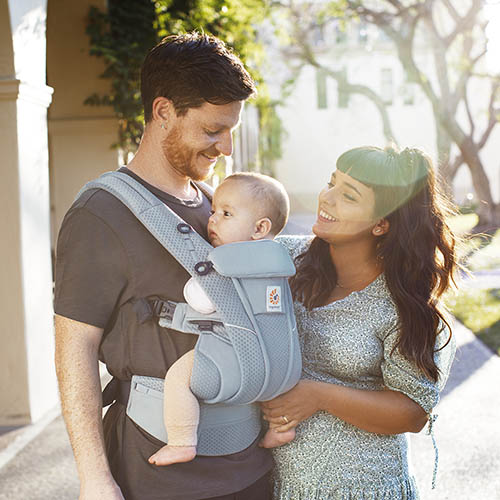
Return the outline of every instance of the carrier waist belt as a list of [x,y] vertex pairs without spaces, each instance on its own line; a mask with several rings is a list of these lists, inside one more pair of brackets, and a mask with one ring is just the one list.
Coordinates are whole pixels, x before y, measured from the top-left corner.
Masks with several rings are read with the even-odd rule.
[[[226,455],[241,451],[247,448],[258,438],[261,428],[261,420],[260,409],[257,403],[242,405],[230,405],[222,403],[212,404],[206,404],[200,401],[200,422],[198,428],[198,437],[197,454],[211,456]],[[121,381],[115,378],[107,385],[103,392],[103,405],[108,405],[115,401],[126,406],[126,412],[129,418],[148,433],[164,443],[168,443],[168,438],[163,419],[163,391],[164,379],[134,375],[131,381]]]

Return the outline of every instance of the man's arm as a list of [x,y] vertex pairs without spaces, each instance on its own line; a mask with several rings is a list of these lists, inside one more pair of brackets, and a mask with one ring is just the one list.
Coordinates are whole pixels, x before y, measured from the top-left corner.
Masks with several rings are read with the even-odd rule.
[[63,414],[75,458],[80,479],[80,500],[125,500],[120,490],[111,474],[104,447],[102,419],[102,402],[98,363],[98,350],[104,329],[56,315],[55,320],[55,360]]

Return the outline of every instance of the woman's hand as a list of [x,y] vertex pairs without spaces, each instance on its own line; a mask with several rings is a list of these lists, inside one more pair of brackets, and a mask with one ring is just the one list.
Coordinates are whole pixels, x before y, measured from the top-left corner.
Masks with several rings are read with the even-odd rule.
[[320,402],[320,398],[317,393],[318,382],[306,379],[302,379],[289,391],[269,401],[261,403],[261,407],[264,415],[264,419],[269,422],[271,427],[278,432],[284,432],[296,426],[300,422],[308,418],[313,414],[321,409]]

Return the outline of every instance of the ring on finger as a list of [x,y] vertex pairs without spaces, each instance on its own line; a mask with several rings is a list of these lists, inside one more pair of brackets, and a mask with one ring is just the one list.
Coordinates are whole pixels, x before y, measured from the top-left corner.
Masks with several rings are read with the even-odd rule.
[[289,422],[288,418],[287,417],[283,415],[281,418],[285,423],[286,424],[290,423]]

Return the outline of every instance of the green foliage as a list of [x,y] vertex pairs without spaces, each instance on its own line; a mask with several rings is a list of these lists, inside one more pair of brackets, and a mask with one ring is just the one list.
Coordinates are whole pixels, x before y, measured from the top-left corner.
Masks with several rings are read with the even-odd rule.
[[258,171],[268,175],[274,175],[273,167],[274,161],[280,158],[282,154],[281,143],[282,145],[282,138],[285,132],[282,126],[282,122],[277,113],[276,108],[278,104],[269,100],[268,95],[258,96],[256,104],[259,110],[260,123],[259,146]]
[[[267,0],[109,0],[107,13],[92,6],[89,12],[87,30],[91,47],[90,53],[102,59],[106,68],[101,77],[111,81],[110,94],[102,95],[93,94],[85,102],[90,105],[111,105],[118,117],[120,125],[118,143],[113,145],[127,152],[135,152],[143,131],[143,112],[140,97],[140,67],[147,52],[165,36],[174,33],[183,33],[195,30],[214,35],[222,39],[238,54],[259,86],[259,95],[253,102],[259,110],[261,125],[261,162],[267,164],[280,155],[279,142],[276,138],[277,118],[267,96],[260,72],[265,56],[263,48],[257,40],[257,25],[270,14]],[[267,133],[274,134],[272,138],[266,136]]]
[[[495,352],[500,354],[500,288],[486,289],[475,288],[473,280],[470,287],[466,283],[461,283],[458,290],[446,294],[445,303],[450,312],[472,331]],[[500,229],[493,236],[481,234],[466,237],[458,249],[459,256],[469,270],[474,271],[500,268]],[[453,230],[460,235],[466,236],[477,222],[477,215],[473,214],[454,216],[448,221]]]
[[160,40],[154,28],[156,16],[154,5],[150,0],[109,0],[107,13],[92,6],[89,11],[86,33],[90,39],[90,54],[102,59],[106,68],[100,77],[111,81],[110,94],[100,95],[95,93],[86,99],[85,104],[92,105],[105,105],[112,106],[119,120],[118,142],[112,146],[121,148],[126,152],[136,150],[143,130],[143,115],[140,94],[140,68],[146,52]]
[[477,289],[464,289],[457,292],[452,296],[447,299],[447,305],[452,313],[456,317],[496,353],[500,355],[500,289],[479,290]]

